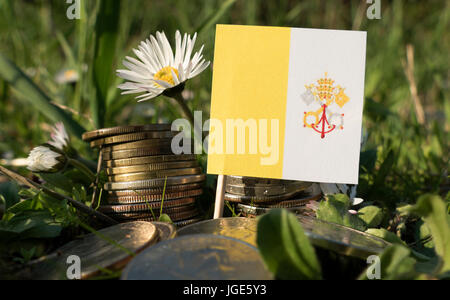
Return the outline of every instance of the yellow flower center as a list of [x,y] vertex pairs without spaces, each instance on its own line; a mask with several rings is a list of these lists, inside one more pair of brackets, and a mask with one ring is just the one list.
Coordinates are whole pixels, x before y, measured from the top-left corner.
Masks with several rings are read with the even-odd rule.
[[[159,80],[164,81],[173,85],[175,85],[175,82],[173,77],[172,72],[179,78],[179,75],[178,70],[170,66],[168,66],[163,68],[156,73],[154,77],[155,80]],[[158,83],[154,83],[159,87],[161,87]]]
[[64,72],[64,75],[65,79],[69,79],[76,75],[76,72],[73,70],[68,70]]

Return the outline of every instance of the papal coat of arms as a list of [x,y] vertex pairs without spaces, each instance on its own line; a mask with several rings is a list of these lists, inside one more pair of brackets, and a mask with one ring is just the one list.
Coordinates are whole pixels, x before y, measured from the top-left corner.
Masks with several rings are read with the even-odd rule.
[[345,89],[339,85],[335,85],[335,81],[328,77],[326,72],[324,78],[317,79],[317,82],[309,85],[305,85],[306,91],[301,95],[301,99],[305,102],[307,106],[316,105],[318,109],[304,112],[303,122],[305,128],[309,128],[319,133],[322,139],[328,134],[337,129],[342,130],[344,129],[344,114],[336,112],[332,106],[336,105],[341,108],[351,99],[345,94]]

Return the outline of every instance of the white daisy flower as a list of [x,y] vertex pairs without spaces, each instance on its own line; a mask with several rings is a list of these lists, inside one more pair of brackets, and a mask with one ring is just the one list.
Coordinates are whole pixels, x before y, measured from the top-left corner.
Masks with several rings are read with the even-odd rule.
[[27,159],[28,169],[33,172],[56,172],[65,164],[66,158],[62,155],[45,146],[38,146],[31,151]]
[[62,150],[68,146],[69,144],[69,137],[65,128],[64,124],[62,122],[56,123],[51,134],[51,139],[53,139],[47,143],[49,144],[60,150]]
[[204,59],[202,53],[204,46],[192,56],[197,34],[192,37],[186,34],[182,37],[179,31],[176,31],[175,40],[175,55],[164,32],[156,32],[156,38],[152,35],[138,46],[138,49],[133,50],[138,59],[127,56],[123,63],[127,70],[117,70],[117,75],[128,81],[117,87],[125,92],[121,94],[127,94],[144,93],[138,97],[139,102],[148,100],[157,97],[165,92],[168,93],[170,89],[180,86],[182,90],[184,82],[202,73],[209,66],[210,62]]
[[66,70],[59,71],[55,77],[55,81],[60,84],[73,83],[77,82],[79,79],[79,75],[77,71],[73,69],[66,69]]

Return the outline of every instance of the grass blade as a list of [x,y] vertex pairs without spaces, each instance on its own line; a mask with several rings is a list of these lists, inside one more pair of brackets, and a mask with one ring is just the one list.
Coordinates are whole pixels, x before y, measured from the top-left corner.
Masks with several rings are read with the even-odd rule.
[[224,2],[223,2],[221,6],[204,21],[195,31],[199,34],[206,30],[213,25],[217,23],[220,18],[229,10],[236,1],[237,0],[228,0]]
[[119,26],[121,0],[116,0],[112,1],[108,0],[101,0],[100,8],[98,14],[96,24],[96,30],[95,51],[93,77],[96,90],[96,96],[95,100],[91,101],[91,108],[93,120],[96,127],[99,128],[103,127],[105,120],[106,107],[108,92],[114,73],[113,67],[114,63]]
[[19,98],[25,102],[25,104],[32,106],[52,121],[56,123],[57,122],[62,121],[68,131],[76,137],[81,138],[82,133],[86,131],[84,128],[62,109],[51,103],[51,99],[27,76],[11,61],[0,53],[0,76],[20,93],[22,97]]

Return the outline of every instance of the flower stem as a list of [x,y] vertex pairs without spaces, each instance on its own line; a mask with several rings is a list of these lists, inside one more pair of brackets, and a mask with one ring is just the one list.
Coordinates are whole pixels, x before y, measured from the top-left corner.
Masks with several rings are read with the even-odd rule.
[[68,161],[68,163],[79,170],[88,177],[90,181],[94,182],[96,178],[95,174],[85,165],[77,160],[69,158]]
[[181,93],[176,93],[173,97],[178,103],[183,111],[183,112],[185,116],[191,124],[193,129],[194,127],[194,117],[191,111],[187,105]]

